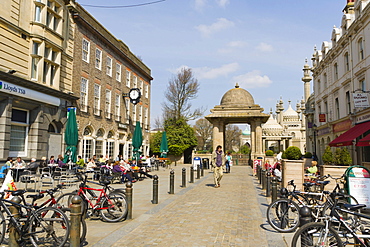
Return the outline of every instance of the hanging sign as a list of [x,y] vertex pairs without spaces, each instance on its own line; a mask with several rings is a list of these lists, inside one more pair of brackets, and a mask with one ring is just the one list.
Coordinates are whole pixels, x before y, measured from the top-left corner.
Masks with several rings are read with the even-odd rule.
[[353,97],[354,107],[369,107],[368,93],[353,93]]

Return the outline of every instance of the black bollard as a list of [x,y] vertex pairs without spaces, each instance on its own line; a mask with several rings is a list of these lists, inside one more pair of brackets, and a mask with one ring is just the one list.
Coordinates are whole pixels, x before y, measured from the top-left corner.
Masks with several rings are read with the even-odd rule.
[[[9,224],[9,235],[8,246],[13,247],[18,247],[20,246],[18,242],[19,236],[19,234],[15,227],[14,228],[13,224]],[[8,207],[10,211],[14,217],[15,218],[19,218],[20,216],[18,207],[12,205]],[[19,204],[20,202],[21,204],[21,198],[17,196],[14,196],[11,200],[11,201]]]
[[260,177],[259,176],[259,167],[257,164],[256,171],[256,176],[259,182]]
[[170,172],[170,187],[169,194],[174,194],[174,172],[173,168]]
[[194,183],[194,169],[192,165],[190,168],[190,179],[189,183]]
[[205,166],[201,165],[201,177],[205,176],[204,175],[204,167]]
[[262,186],[262,190],[265,190],[266,188],[266,171],[264,170],[262,170],[261,175]]
[[127,215],[126,219],[132,219],[132,205],[133,199],[132,201],[133,191],[132,184],[130,181],[126,183],[126,192],[127,208]]
[[182,187],[185,188],[186,186],[186,168],[184,168],[186,167],[182,168]]
[[197,168],[197,175],[196,179],[200,179],[200,166],[198,163]]
[[159,176],[155,175],[153,177],[153,197],[152,204],[158,204],[158,177]]
[[276,177],[272,177],[271,180],[271,186],[272,200],[271,198],[272,202],[276,200],[277,200],[277,179]]
[[70,218],[71,229],[70,232],[70,246],[73,247],[78,247],[80,246],[81,226],[81,213],[82,215],[81,209],[81,205],[82,199],[80,196],[76,195],[72,197],[70,209],[71,209]]
[[271,195],[271,172],[267,172],[266,175],[267,176],[266,179],[266,197],[270,197]]
[[300,208],[299,212],[300,216],[299,221],[300,225],[299,226],[301,227],[306,224],[311,222],[312,220],[311,213],[311,209],[306,206],[302,206],[304,207]]
[[258,166],[259,173],[258,174],[259,178],[258,176],[259,182],[259,184],[262,184],[262,170],[261,166]]

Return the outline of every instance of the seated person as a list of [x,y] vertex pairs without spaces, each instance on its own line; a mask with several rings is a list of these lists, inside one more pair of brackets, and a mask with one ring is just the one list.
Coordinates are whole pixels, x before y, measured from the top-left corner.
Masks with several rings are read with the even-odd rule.
[[67,164],[63,162],[64,159],[62,155],[58,155],[58,158],[56,164],[57,162],[58,167],[63,168],[67,168],[68,166]]
[[39,167],[40,169],[46,167],[47,167],[46,157],[44,157],[46,156],[42,157],[40,162],[39,163]]
[[89,159],[89,161],[86,167],[86,171],[94,171],[95,168],[97,168],[97,166],[94,160],[95,159],[90,158],[92,159]]
[[13,162],[13,166],[10,168],[17,169],[21,169],[26,167],[26,163],[20,158],[22,157],[17,157],[16,161]]
[[138,170],[139,173],[150,178],[154,177],[153,176],[146,172],[146,170],[144,166],[142,166],[141,169]]
[[281,168],[279,163],[277,163],[273,172],[274,176],[276,176],[278,179],[278,181],[281,181],[281,174],[282,176],[281,172]]
[[318,171],[317,165],[317,161],[312,161],[312,165],[311,167],[307,167],[306,170],[307,173],[316,174]]
[[57,161],[56,161],[54,156],[50,156],[50,158],[48,162],[47,161],[48,165],[53,166],[57,165]]
[[84,169],[85,165],[85,163],[84,159],[82,159],[81,155],[78,155],[78,160],[76,162],[77,167],[78,165],[78,169]]
[[125,168],[122,169],[120,165],[119,166],[119,161],[116,161],[113,166],[112,172],[115,173],[120,173],[122,175],[121,179],[121,183],[124,183],[125,179],[126,177],[127,179],[127,180],[133,183],[137,181],[132,179],[132,178]]
[[36,174],[37,168],[38,170],[39,165],[36,161],[36,158],[32,158],[30,163],[26,166],[26,170],[32,171],[31,172],[32,174]]

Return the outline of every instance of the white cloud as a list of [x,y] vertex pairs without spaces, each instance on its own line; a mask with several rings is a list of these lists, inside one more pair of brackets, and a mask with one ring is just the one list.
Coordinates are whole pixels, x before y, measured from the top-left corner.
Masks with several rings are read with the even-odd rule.
[[272,82],[268,76],[266,75],[261,75],[261,72],[257,70],[254,70],[245,74],[233,77],[233,82],[234,84],[237,83],[243,88],[251,88],[268,87]]
[[247,44],[247,42],[241,41],[232,41],[227,44],[228,47],[239,48],[245,47]]
[[197,11],[201,11],[206,4],[207,0],[195,0],[195,8]]
[[273,51],[273,49],[272,45],[271,45],[263,42],[259,44],[256,48],[258,50],[264,52],[268,52]]
[[240,67],[238,63],[235,62],[235,63],[226,64],[221,66],[222,67],[214,68],[204,67],[198,68],[194,68],[193,70],[197,79],[214,79],[222,76],[226,76],[231,73],[237,71],[239,68]]
[[232,21],[228,20],[225,18],[218,18],[216,22],[208,26],[203,24],[195,27],[198,31],[200,31],[202,35],[206,36],[210,36],[212,34],[227,28],[235,26],[234,25],[234,23]]
[[216,0],[217,4],[221,7],[225,7],[226,5],[230,3],[230,1],[228,0]]

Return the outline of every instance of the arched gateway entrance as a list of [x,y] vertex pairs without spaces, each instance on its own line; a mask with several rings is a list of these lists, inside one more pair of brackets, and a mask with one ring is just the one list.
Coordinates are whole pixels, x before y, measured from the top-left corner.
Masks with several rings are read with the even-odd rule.
[[221,145],[225,148],[225,128],[227,124],[244,124],[246,123],[250,125],[251,133],[251,158],[252,160],[258,157],[263,157],[264,153],[262,139],[262,124],[268,121],[269,115],[261,112],[265,109],[254,103],[254,100],[251,94],[246,90],[241,88],[236,84],[235,88],[231,89],[224,94],[221,100],[221,104],[216,106],[211,110],[211,114],[204,117],[213,124],[213,149],[214,151],[217,145]]

